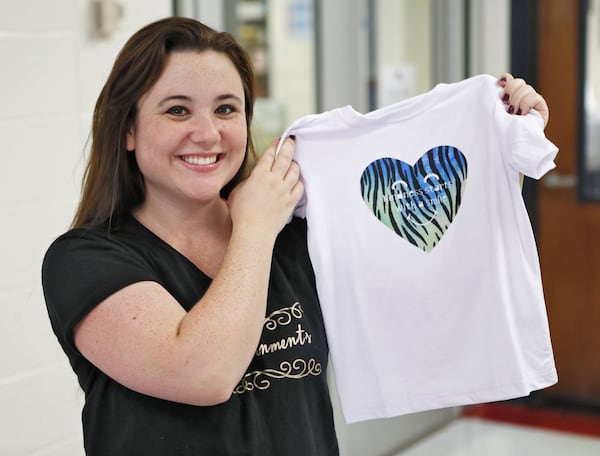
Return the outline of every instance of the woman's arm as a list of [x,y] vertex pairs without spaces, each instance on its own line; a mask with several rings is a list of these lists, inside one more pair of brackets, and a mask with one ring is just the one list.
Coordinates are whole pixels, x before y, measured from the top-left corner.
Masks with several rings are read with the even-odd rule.
[[188,313],[160,284],[152,282],[135,283],[117,292],[98,305],[80,322],[75,331],[75,343],[84,356],[113,379],[131,389],[150,396],[193,405],[213,405],[226,401],[246,370],[258,345],[263,326],[274,242],[303,193],[297,165],[292,161],[293,149],[292,141],[288,139],[275,159],[275,141],[260,159],[250,177],[231,192],[229,204],[233,227],[231,237],[219,270],[205,294]]

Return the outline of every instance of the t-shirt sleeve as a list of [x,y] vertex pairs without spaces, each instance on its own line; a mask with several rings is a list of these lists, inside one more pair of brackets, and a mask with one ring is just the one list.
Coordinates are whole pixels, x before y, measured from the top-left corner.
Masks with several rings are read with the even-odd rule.
[[74,327],[96,306],[113,293],[133,283],[150,280],[157,281],[153,271],[134,252],[96,233],[76,231],[64,235],[56,240],[47,251],[42,264],[42,283],[46,304],[53,329],[61,344],[67,344],[71,349],[75,349],[73,334]]
[[525,116],[507,114],[505,105],[500,102],[497,106],[496,116],[500,130],[499,134],[508,140],[508,149],[507,163],[518,172],[535,179],[539,179],[556,166],[554,161],[559,149],[544,135],[542,115],[533,110]]

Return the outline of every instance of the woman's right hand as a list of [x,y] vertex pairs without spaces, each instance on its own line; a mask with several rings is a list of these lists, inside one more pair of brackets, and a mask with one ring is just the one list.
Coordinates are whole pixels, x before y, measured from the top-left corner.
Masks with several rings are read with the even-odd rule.
[[293,161],[294,147],[294,140],[288,137],[284,141],[278,153],[276,152],[279,139],[274,140],[258,161],[250,176],[232,191],[228,202],[234,229],[238,227],[247,228],[250,224],[272,233],[275,237],[287,222],[305,190],[299,178],[300,172],[298,165]]

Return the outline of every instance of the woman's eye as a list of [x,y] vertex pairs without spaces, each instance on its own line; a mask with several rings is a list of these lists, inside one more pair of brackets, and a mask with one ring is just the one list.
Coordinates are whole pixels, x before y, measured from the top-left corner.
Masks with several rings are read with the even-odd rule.
[[172,115],[177,116],[182,116],[188,113],[188,111],[185,107],[181,106],[173,106],[175,107],[171,107],[167,112]]
[[229,105],[224,105],[217,108],[216,113],[223,115],[226,115],[235,112],[235,108],[233,106]]

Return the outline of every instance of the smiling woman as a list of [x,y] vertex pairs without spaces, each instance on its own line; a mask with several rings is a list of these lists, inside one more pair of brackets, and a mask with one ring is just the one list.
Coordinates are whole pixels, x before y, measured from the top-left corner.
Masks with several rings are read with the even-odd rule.
[[[86,397],[83,419],[84,441],[87,455],[140,455],[299,454],[338,455],[338,450],[326,377],[328,349],[311,265],[307,254],[305,221],[290,217],[303,192],[298,167],[292,159],[293,141],[289,138],[275,157],[275,140],[256,163],[249,132],[254,102],[254,77],[248,56],[229,34],[219,33],[192,19],[168,18],[142,28],[125,44],[99,97],[94,114],[91,154],[84,180],[84,191],[72,228],[52,244],[43,261],[43,287],[52,327],[77,375]],[[266,319],[296,307],[303,309],[291,324]],[[257,347],[278,345],[279,349],[257,354]]]

